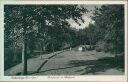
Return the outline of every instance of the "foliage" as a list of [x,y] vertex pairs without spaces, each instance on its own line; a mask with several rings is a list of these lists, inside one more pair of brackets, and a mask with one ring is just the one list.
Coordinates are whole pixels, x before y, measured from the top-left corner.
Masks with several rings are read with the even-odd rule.
[[108,44],[112,44],[111,47],[113,44],[113,50],[115,50],[117,52],[123,52],[124,50],[124,6],[122,5],[102,5],[104,6],[100,6],[102,7],[98,9],[97,7],[95,11],[95,12],[93,17],[92,17],[95,22],[95,23],[98,27],[97,29],[100,31],[96,34],[100,34],[101,36],[100,38],[99,36],[99,41],[100,39],[104,41]]
[[[5,32],[5,48],[11,46],[13,46],[14,49],[18,49],[16,48],[19,47],[25,48],[25,55],[30,56],[33,54],[35,49],[38,43],[41,47],[42,51],[44,51],[45,53],[46,50],[51,51],[50,47],[53,48],[55,48],[57,50],[64,45],[61,44],[65,43],[72,44],[75,38],[74,37],[74,31],[71,31],[73,30],[69,28],[70,26],[66,20],[71,18],[77,22],[78,24],[78,21],[76,20],[81,19],[82,21],[82,14],[86,13],[88,9],[79,7],[76,5],[5,5],[4,8],[4,13],[5,11],[4,17],[5,17],[4,21],[5,25],[4,24]],[[16,52],[14,56],[12,55],[14,58],[17,53]],[[21,47],[23,46],[21,45],[25,45],[25,47]],[[24,52],[21,49],[22,53]],[[15,52],[14,50],[11,52]],[[16,45],[13,44],[15,43]],[[8,57],[7,55],[6,57]]]
[[110,51],[111,52],[119,53],[124,52],[124,6],[122,5],[103,5],[99,8],[95,8],[94,12],[92,17],[91,17],[95,22],[94,24],[90,24],[89,26],[84,29],[79,30],[79,34],[81,35],[83,39],[81,39],[81,40],[85,41],[80,43],[85,44],[96,45],[96,50],[101,51],[101,50],[106,52]]

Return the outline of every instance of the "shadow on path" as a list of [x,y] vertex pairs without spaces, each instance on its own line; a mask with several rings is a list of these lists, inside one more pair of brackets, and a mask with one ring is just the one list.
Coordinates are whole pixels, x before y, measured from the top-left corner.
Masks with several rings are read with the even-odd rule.
[[68,66],[70,67],[65,67],[53,69],[43,70],[45,71],[35,72],[29,74],[32,74],[41,73],[44,72],[42,73],[46,72],[56,70],[66,69],[76,67],[80,67],[78,66]]
[[116,68],[118,71],[121,67],[121,69],[124,69],[124,61],[123,60],[121,61],[117,61],[119,62],[115,61],[115,58],[113,57],[105,57],[100,59],[94,60],[86,60],[88,61],[82,60],[74,60],[70,61],[69,65],[74,66],[85,66],[85,69],[77,70],[76,72],[84,71],[85,72],[80,75],[84,75],[90,73],[94,74],[94,75],[98,72],[105,72],[105,70],[113,68]]

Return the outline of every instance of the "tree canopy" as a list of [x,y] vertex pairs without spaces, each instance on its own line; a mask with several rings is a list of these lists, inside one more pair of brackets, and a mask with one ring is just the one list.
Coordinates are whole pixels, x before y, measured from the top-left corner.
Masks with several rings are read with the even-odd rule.
[[[87,9],[79,6],[77,5],[5,5],[4,8],[4,17],[5,17],[4,21],[5,25],[4,24],[5,31],[4,29],[5,35],[5,47],[10,47],[15,49],[17,47],[24,48],[22,49],[26,51],[22,51],[23,54],[27,54],[30,50],[30,54],[28,55],[32,55],[33,51],[36,47],[35,46],[39,43],[43,51],[46,51],[47,49],[54,50],[50,48],[54,48],[49,46],[55,46],[53,47],[59,50],[62,46],[63,48],[63,43],[70,44],[72,44],[72,42],[76,42],[72,40],[75,39],[75,35],[74,37],[75,32],[71,29],[69,24],[67,20],[68,19],[72,18],[77,24],[78,22],[77,20],[79,19],[83,21],[82,16],[84,14],[87,12]],[[15,43],[16,45],[13,44]],[[22,46],[23,45],[25,46]],[[12,46],[14,47],[11,47]]]

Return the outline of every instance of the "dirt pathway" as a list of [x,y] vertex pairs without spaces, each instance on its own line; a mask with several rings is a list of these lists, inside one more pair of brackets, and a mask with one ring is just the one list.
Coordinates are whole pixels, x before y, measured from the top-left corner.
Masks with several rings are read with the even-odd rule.
[[[48,54],[50,55],[41,56],[44,58],[40,59],[39,57],[37,58],[33,58],[28,60],[28,71],[29,75],[85,75],[89,74],[93,75],[96,74],[111,75],[122,74],[124,73],[120,70],[116,69],[116,66],[112,63],[114,62],[113,59],[112,54],[100,52],[92,51],[88,51],[82,52],[74,50],[68,51],[70,50],[62,52],[63,53],[58,52],[54,54]],[[5,75],[15,75],[21,72],[22,64],[20,64],[16,66],[6,71],[5,70]]]

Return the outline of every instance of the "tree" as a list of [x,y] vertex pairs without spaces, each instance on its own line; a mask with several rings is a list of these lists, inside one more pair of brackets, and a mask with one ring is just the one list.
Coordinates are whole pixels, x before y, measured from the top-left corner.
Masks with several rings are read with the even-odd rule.
[[[33,49],[31,45],[30,44],[32,40],[34,44],[36,43],[35,39],[41,39],[42,41],[43,47],[44,52],[45,50],[45,44],[49,43],[49,41],[48,37],[49,37],[53,36],[53,34],[48,32],[48,29],[53,30],[54,30],[54,38],[55,37],[58,39],[57,41],[59,41],[59,39],[61,35],[64,31],[62,29],[66,27],[69,24],[65,21],[70,18],[71,18],[75,20],[77,23],[77,19],[81,19],[82,21],[82,14],[87,12],[87,9],[78,7],[77,5],[40,5],[36,6],[30,5],[5,5],[4,9],[5,15],[5,32],[9,31],[9,34],[5,35],[7,36],[7,41],[9,37],[15,38],[16,39],[11,39],[18,43],[17,41],[21,40],[22,52],[23,71],[23,75],[26,75],[27,73],[27,57],[28,55],[27,50],[30,49],[31,51],[31,53],[33,53]],[[53,38],[50,38],[51,41]],[[9,35],[11,36],[8,37],[8,35]],[[65,23],[65,24],[62,23],[66,22]],[[17,31],[20,30],[20,32]],[[57,34],[59,33],[60,35]],[[18,30],[15,30],[16,29]],[[14,32],[15,31],[17,32]]]
[[124,51],[124,6],[122,5],[102,5],[101,8],[96,8],[94,12],[94,16],[91,18],[95,21],[95,25],[97,25],[97,33],[98,35],[96,36],[100,36],[99,39],[99,40],[103,40],[104,41],[108,44],[112,44],[111,47],[113,44],[113,49],[110,50],[114,50],[115,54],[120,53]]

